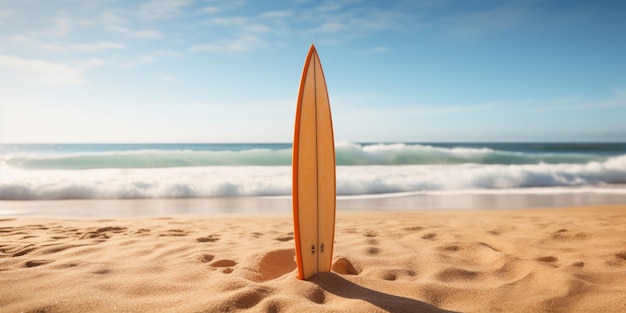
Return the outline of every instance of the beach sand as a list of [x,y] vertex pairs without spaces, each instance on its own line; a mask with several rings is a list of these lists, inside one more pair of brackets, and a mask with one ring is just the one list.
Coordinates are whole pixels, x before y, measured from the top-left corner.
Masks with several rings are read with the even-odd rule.
[[19,217],[0,219],[0,312],[364,312],[626,312],[626,205],[596,205],[582,207],[509,210],[465,210],[374,212],[337,211],[336,240],[332,272],[318,275],[308,282],[296,279],[292,220],[289,214],[230,215],[162,218],[76,219]]

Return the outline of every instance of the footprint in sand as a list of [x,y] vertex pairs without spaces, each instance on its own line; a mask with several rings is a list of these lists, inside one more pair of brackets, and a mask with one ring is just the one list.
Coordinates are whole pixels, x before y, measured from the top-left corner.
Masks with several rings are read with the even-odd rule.
[[215,267],[229,267],[237,265],[237,262],[227,259],[221,259],[223,260],[218,260],[210,264],[210,266]]
[[391,281],[395,281],[397,278],[397,274],[392,272],[388,272],[384,274],[382,278],[384,280]]
[[110,227],[105,227],[99,228],[95,230],[86,232],[81,235],[80,235],[79,239],[106,239],[110,238],[113,234],[125,232],[128,229],[125,227],[116,227],[108,226]]
[[265,301],[265,306],[263,310],[261,311],[268,313],[278,313],[282,311],[283,311],[284,304],[282,302],[275,300],[267,300],[269,301]]
[[149,229],[142,228],[137,230],[132,234],[140,235],[144,235],[144,236],[149,234],[151,230]]
[[33,225],[28,225],[24,227],[29,228],[30,228],[34,230],[48,230],[49,228],[43,225],[37,224]]
[[105,227],[97,229],[96,232],[106,232],[121,233],[127,230],[127,228],[125,227],[117,227],[107,226],[109,227]]
[[480,273],[475,271],[471,271],[463,269],[457,268],[448,268],[438,273],[437,276],[438,279],[445,282],[458,281],[462,281],[473,280],[479,277]]
[[218,234],[212,234],[205,237],[201,237],[196,239],[198,242],[214,242],[219,240],[220,239]]
[[204,254],[199,257],[198,258],[199,261],[203,263],[206,263],[212,261],[214,259],[214,255],[208,254]]
[[546,257],[541,257],[534,259],[537,261],[549,263],[552,263],[558,261],[558,259],[556,257],[552,256],[544,256]]
[[382,279],[385,280],[390,281],[394,281],[404,276],[408,276],[413,277],[417,275],[415,271],[402,269],[392,269],[390,270],[385,270],[382,274]]
[[176,237],[185,236],[189,235],[189,232],[184,230],[178,229],[169,229],[159,234],[159,236],[164,237]]
[[211,267],[217,268],[221,268],[221,272],[225,274],[229,274],[233,272],[233,269],[230,267],[237,265],[237,262],[227,259],[221,259],[223,260],[218,260],[210,264]]
[[407,227],[403,228],[403,230],[410,231],[419,231],[423,229],[425,227],[419,226],[410,226],[412,227]]
[[314,303],[319,304],[323,304],[326,300],[326,296],[325,291],[321,286],[317,285],[313,285],[311,286],[305,290],[301,291],[306,299]]
[[438,249],[445,251],[455,252],[458,251],[462,250],[462,248],[460,246],[456,245],[443,245],[445,246],[440,246]]
[[606,264],[610,266],[620,266],[624,265],[624,261],[626,261],[626,251],[622,251],[614,254],[615,258],[613,259],[614,258],[605,261]]
[[42,265],[48,264],[54,262],[54,260],[31,260],[26,262],[25,262],[24,266],[28,268],[35,267]]
[[370,230],[369,230],[364,233],[365,238],[366,237],[377,237],[378,235],[378,233],[374,231]]
[[423,239],[430,240],[434,240],[436,238],[437,234],[435,233],[428,233],[421,237]]
[[588,238],[588,234],[583,232],[578,232],[574,233],[569,231],[566,229],[560,229],[550,235],[552,238],[558,240],[572,240],[570,239],[581,240]]
[[379,254],[381,250],[379,248],[375,247],[369,247],[368,249],[367,247],[366,254],[371,255],[375,255]]
[[286,236],[278,237],[273,240],[275,240],[283,242],[289,241],[293,239],[294,237],[290,235],[288,235]]

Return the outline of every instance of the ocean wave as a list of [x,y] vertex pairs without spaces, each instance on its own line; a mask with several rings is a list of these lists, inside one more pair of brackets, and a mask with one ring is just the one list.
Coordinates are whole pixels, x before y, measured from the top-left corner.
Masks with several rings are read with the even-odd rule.
[[[233,197],[242,196],[288,196],[291,192],[291,166],[217,166],[139,169],[39,170],[24,170],[5,165],[0,168],[0,200],[108,199],[177,198]],[[418,165],[338,166],[337,171],[337,195],[361,195],[406,192],[455,191],[482,189],[489,190],[542,187],[600,186],[626,183],[626,156],[611,157],[603,162],[588,162],[584,164],[528,164],[506,165],[473,164],[431,165]]]
[[428,145],[398,143],[394,144],[377,144],[365,145],[350,143],[339,143],[336,148],[337,152],[337,163],[341,165],[399,165],[422,164],[463,164],[467,163],[482,164],[528,164],[547,163],[551,164],[564,163],[586,163],[592,161],[603,161],[605,158],[596,155],[577,153],[531,153],[497,150],[489,148],[451,147],[439,147]]
[[[0,154],[0,161],[11,167],[26,169],[115,169],[190,167],[217,166],[272,166],[291,165],[291,148],[266,149],[255,148],[243,150],[220,150],[216,151],[180,150],[142,150],[64,153],[24,153]],[[539,164],[543,163],[552,164],[566,163],[571,164],[583,164],[594,161],[601,162],[606,160],[607,156],[579,153],[521,152],[497,150],[486,148],[454,147],[439,147],[428,145],[398,143],[394,144],[358,144],[345,142],[336,144],[336,155],[337,165],[417,165],[440,164]]]
[[217,166],[259,165],[266,166],[287,165],[291,164],[291,150],[287,149],[274,150],[270,149],[251,149],[239,151],[226,150],[216,151],[172,150],[142,150],[99,152],[86,152],[63,154],[39,153],[29,153],[4,156],[4,164],[13,167],[27,169],[93,169],[116,168],[126,169],[135,168],[158,168],[181,167]]

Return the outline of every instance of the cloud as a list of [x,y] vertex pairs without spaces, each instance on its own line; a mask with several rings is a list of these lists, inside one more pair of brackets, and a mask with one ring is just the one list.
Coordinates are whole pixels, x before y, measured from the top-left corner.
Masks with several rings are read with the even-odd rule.
[[51,52],[64,52],[68,49],[60,45],[46,43],[33,38],[21,35],[18,35],[10,37],[10,41],[19,45],[37,50]]
[[10,18],[14,15],[15,12],[13,10],[5,9],[0,9],[0,25],[2,25],[4,21]]
[[7,9],[0,9],[0,17],[3,18],[9,18],[13,16],[15,12],[13,10]]
[[213,7],[219,9],[219,11],[228,11],[237,9],[241,7],[246,4],[246,0],[207,0],[206,2],[211,3],[211,5],[207,7]]
[[338,32],[340,32],[345,30],[349,27],[343,22],[338,20],[331,20],[325,22],[317,28],[318,31],[326,33],[329,32],[333,33]]
[[278,10],[274,11],[268,11],[258,16],[261,18],[266,19],[270,19],[285,18],[293,16],[293,12],[288,10]]
[[626,88],[615,88],[612,93],[615,97],[616,98],[620,100],[624,103],[626,104]]
[[159,50],[149,54],[144,54],[133,60],[120,63],[118,65],[123,68],[130,68],[149,64],[165,58],[172,58],[180,56],[180,54],[172,51],[166,50]]
[[251,35],[247,35],[233,40],[222,40],[212,44],[202,44],[191,47],[188,51],[195,52],[243,52],[252,51],[260,47],[263,47],[268,45],[266,41],[256,36]]
[[244,31],[254,33],[266,33],[270,31],[272,29],[271,28],[265,25],[261,24],[252,24],[244,27]]
[[219,17],[211,18],[205,22],[210,25],[214,25],[222,27],[232,28],[241,32],[246,33],[264,33],[268,32],[272,29],[264,24],[256,22],[254,19],[250,18],[237,16],[238,17]]
[[[270,41],[277,45],[286,43],[287,38],[305,38],[317,37],[315,41],[340,43],[350,39],[368,36],[375,32],[399,28],[407,17],[403,11],[393,8],[366,5],[352,1],[334,1],[309,9],[298,4],[282,9],[264,11],[255,15],[228,15],[226,9],[219,15],[211,16],[205,20],[205,24],[212,28],[214,33],[220,34],[223,39],[215,39],[211,42],[200,42],[190,45],[189,51],[194,52],[206,51],[249,52],[267,46]],[[222,2],[212,1],[208,11],[212,13],[217,8],[222,9]],[[369,53],[383,53],[387,51],[383,47]]]
[[180,80],[176,77],[171,75],[166,74],[163,74],[159,75],[159,78],[164,81],[171,82],[177,82]]
[[215,14],[220,12],[221,11],[222,11],[219,7],[215,6],[206,6],[201,9],[200,12],[208,14]]
[[125,49],[127,45],[118,43],[110,42],[99,42],[91,44],[75,44],[70,46],[72,50],[83,52],[97,52],[109,50],[114,50]]
[[338,2],[332,2],[323,4],[316,7],[315,10],[319,12],[331,12],[338,11],[343,8],[343,5],[337,1]]
[[[369,36],[375,32],[401,28],[408,17],[402,10],[395,8],[373,6],[352,1],[338,1],[328,2],[311,9],[309,5],[303,6],[297,3],[283,9],[264,11],[255,15],[229,15],[227,10],[222,10],[224,3],[217,1],[211,1],[208,13],[215,12],[218,7],[221,11],[220,15],[213,15],[205,20],[205,24],[214,29],[212,33],[220,34],[224,40],[215,39],[214,42],[192,44],[189,51],[251,51],[267,45],[270,41],[278,45],[286,42],[287,38],[315,38],[319,42],[329,42],[340,43],[350,39]],[[242,10],[238,14],[245,14]],[[225,39],[228,37],[237,39]],[[385,52],[381,50],[376,53]]]
[[100,52],[110,50],[114,50],[125,49],[127,45],[113,42],[100,42],[85,44],[68,44],[64,45],[58,44],[51,44],[32,38],[26,36],[18,35],[10,38],[11,42],[36,50],[54,52],[68,52],[72,51],[83,52],[91,52],[89,53]]
[[160,31],[152,29],[134,29],[129,26],[139,13],[130,11],[112,8],[109,8],[99,15],[99,19],[104,28],[118,33],[130,38],[151,39],[161,38],[162,34]]
[[161,38],[162,34],[158,31],[154,30],[135,30],[122,26],[112,25],[107,27],[114,31],[122,34],[128,37],[134,38],[147,39]]
[[107,9],[100,15],[100,19],[103,24],[107,26],[122,25],[128,24],[129,21],[128,18],[122,16],[122,12],[120,10],[112,9]]
[[343,42],[347,39],[366,37],[378,32],[392,30],[399,30],[410,27],[415,24],[414,17],[408,15],[403,11],[397,8],[386,8],[373,6],[353,5],[348,5],[339,2],[335,2],[331,4],[325,4],[316,8],[318,12],[314,13],[308,12],[302,12],[293,18],[300,27],[299,31],[310,34],[316,34],[323,35],[325,40],[330,40],[334,42]]
[[38,31],[39,35],[47,36],[60,37],[67,37],[72,29],[72,22],[70,19],[63,17],[57,17],[52,19],[52,26],[45,29],[39,32]]
[[138,14],[141,18],[154,20],[161,19],[165,19],[179,17],[184,13],[182,9],[190,3],[186,0],[153,0],[141,5]]
[[94,59],[73,64],[53,63],[40,60],[33,60],[7,55],[0,55],[0,72],[4,72],[9,76],[28,83],[39,85],[57,86],[74,85],[85,82],[84,72],[91,68],[99,66],[105,63],[98,59]]
[[135,67],[148,64],[155,62],[160,59],[157,56],[148,54],[147,55],[143,55],[131,61],[127,61],[119,64],[121,66],[119,67],[128,68]]
[[223,26],[228,27],[240,27],[246,25],[249,19],[245,17],[241,17],[237,16],[239,17],[220,17],[212,18],[207,21],[208,24]]

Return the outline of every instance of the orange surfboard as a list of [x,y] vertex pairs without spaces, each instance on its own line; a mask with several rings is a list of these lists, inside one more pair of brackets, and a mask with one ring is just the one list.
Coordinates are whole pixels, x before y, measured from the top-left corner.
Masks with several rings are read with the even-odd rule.
[[292,168],[293,172],[292,190],[294,227],[296,250],[296,260],[299,279],[306,279],[320,272],[329,272],[331,267],[334,239],[336,200],[335,153],[332,122],[329,99],[322,67],[315,47],[312,45],[308,53],[304,66],[299,91],[296,110]]

